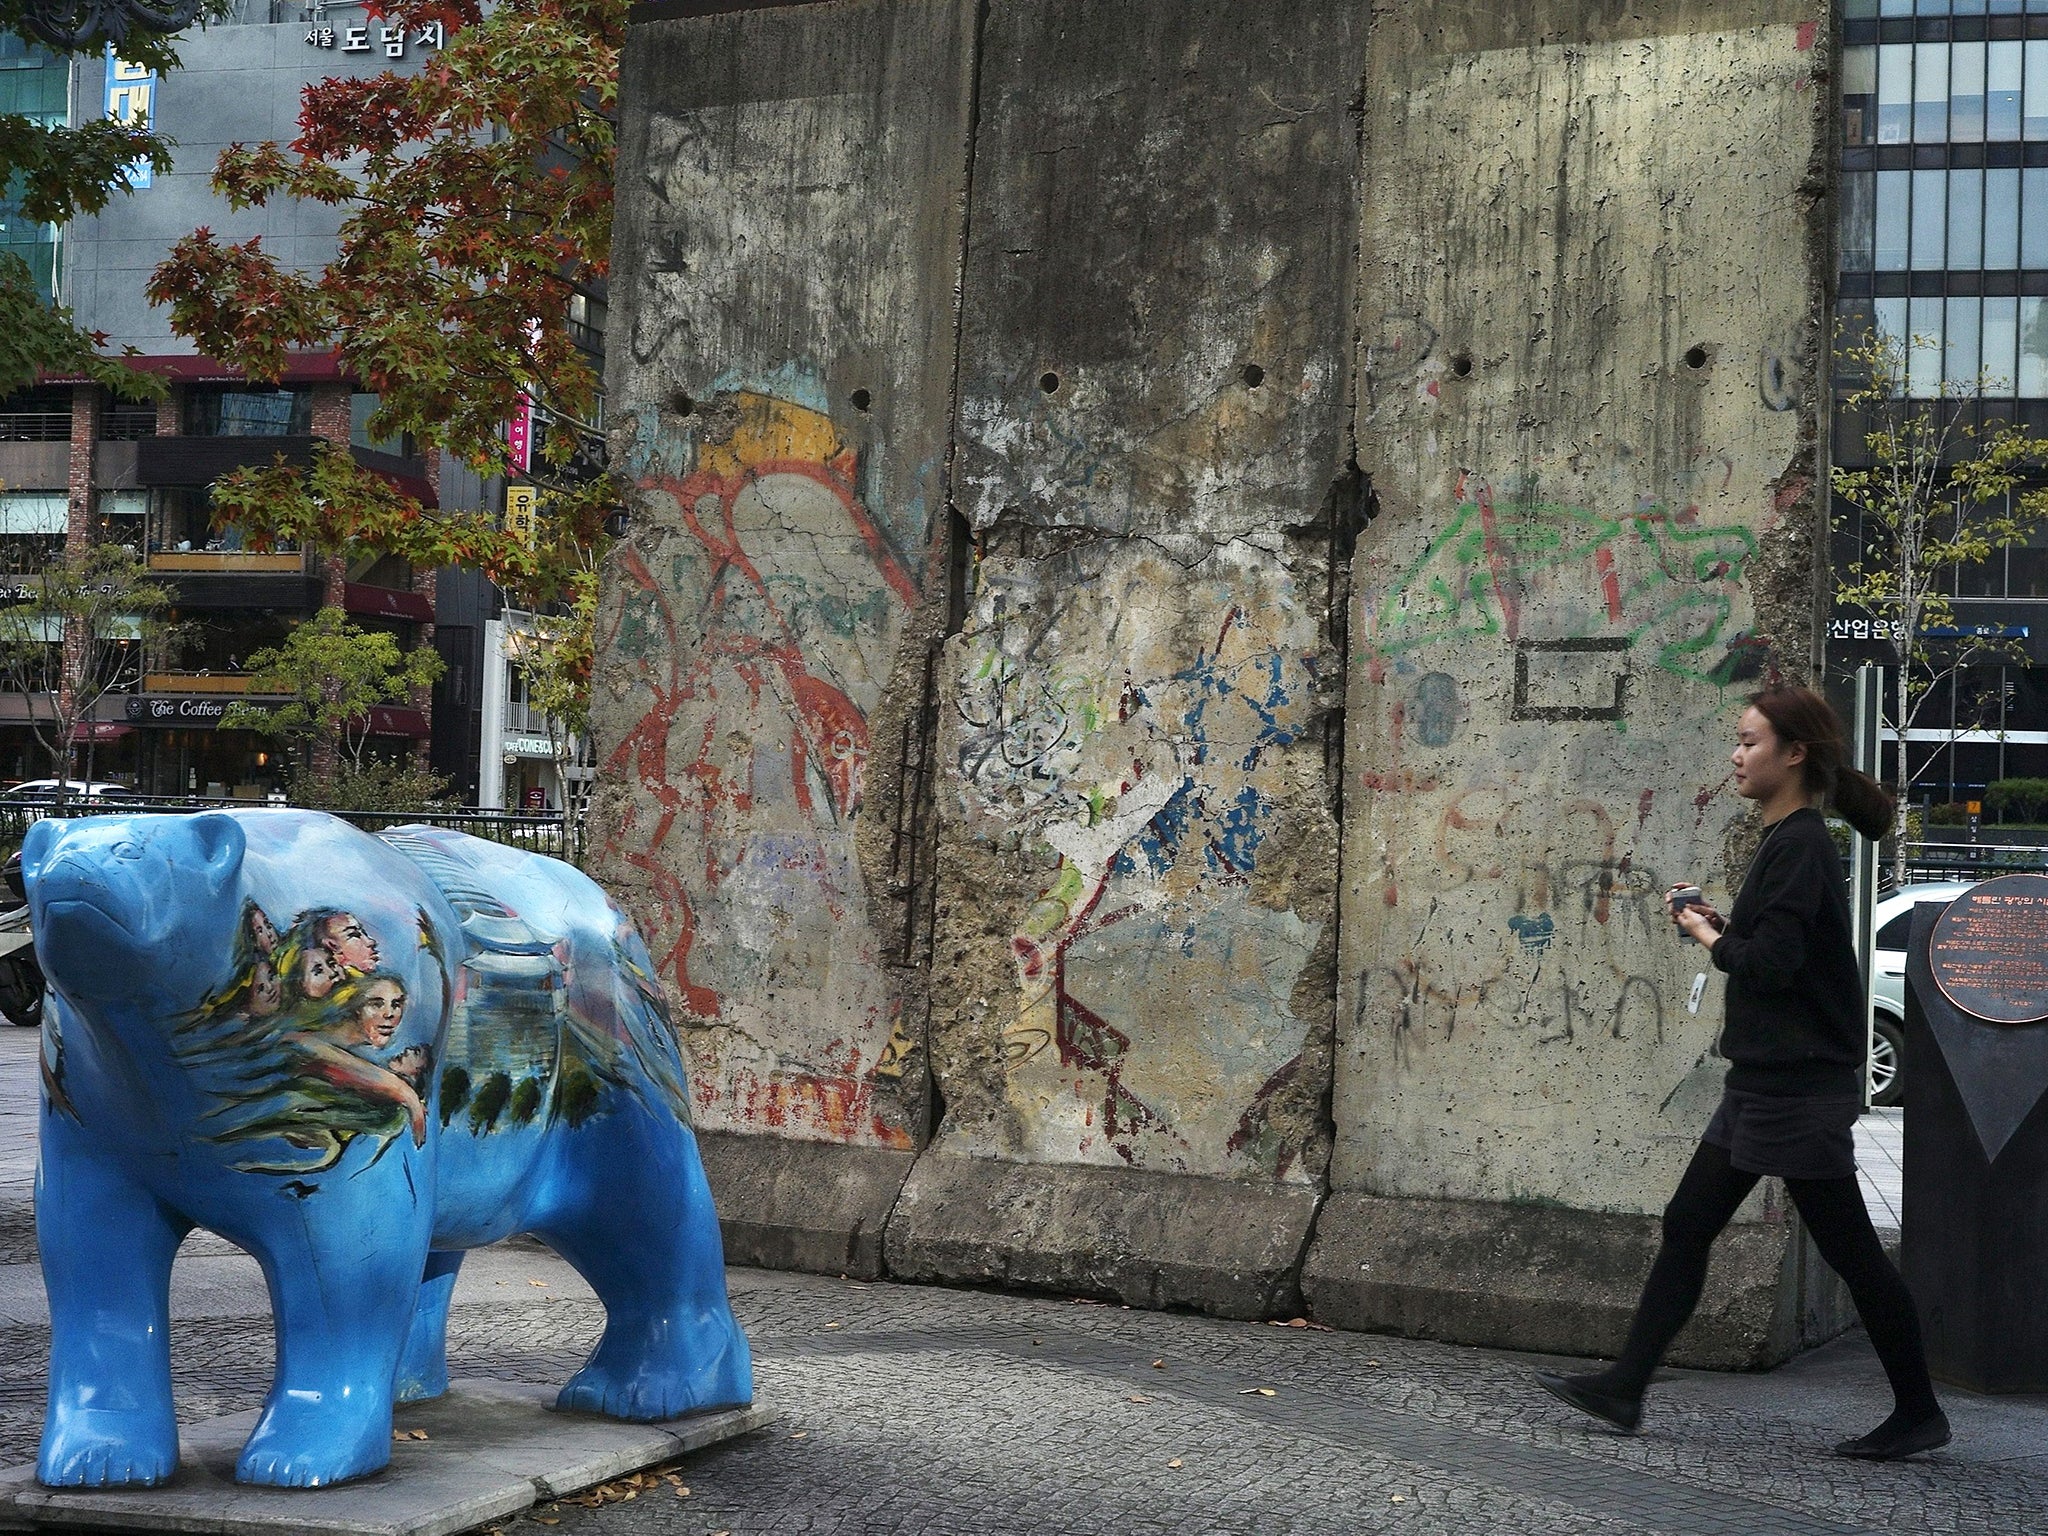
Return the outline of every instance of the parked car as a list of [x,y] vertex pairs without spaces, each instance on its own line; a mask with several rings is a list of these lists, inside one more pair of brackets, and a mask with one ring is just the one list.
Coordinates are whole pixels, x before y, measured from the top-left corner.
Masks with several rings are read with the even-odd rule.
[[1873,973],[1873,1022],[1876,1039],[1872,1059],[1872,1103],[1879,1106],[1892,1106],[1903,1102],[1904,1004],[1906,951],[1915,907],[1924,902],[1946,903],[1970,889],[1975,882],[1953,881],[1904,885],[1876,902]]
[[[66,780],[65,793],[69,798],[104,799],[133,798],[133,792],[127,786],[114,782]],[[53,799],[57,792],[59,781],[53,777],[23,781],[5,790],[1,797],[12,799]]]

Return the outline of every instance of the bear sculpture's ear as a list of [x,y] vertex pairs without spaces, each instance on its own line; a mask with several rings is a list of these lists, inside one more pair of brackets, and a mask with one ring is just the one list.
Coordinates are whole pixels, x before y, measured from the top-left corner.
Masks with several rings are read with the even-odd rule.
[[22,877],[25,889],[32,886],[65,830],[65,823],[59,818],[44,817],[30,824],[25,834],[21,852]]
[[191,816],[185,823],[211,883],[216,890],[223,887],[239,870],[246,848],[246,836],[240,824],[231,816],[218,812],[206,812]]

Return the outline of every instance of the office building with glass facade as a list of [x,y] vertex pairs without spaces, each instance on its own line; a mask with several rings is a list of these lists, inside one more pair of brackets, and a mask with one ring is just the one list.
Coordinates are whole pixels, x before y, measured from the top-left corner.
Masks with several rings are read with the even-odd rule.
[[[1848,0],[1843,9],[1837,335],[1846,341],[1881,332],[1903,352],[1906,392],[1936,411],[1963,411],[1979,422],[2016,421],[2048,437],[2048,0]],[[2048,526],[2019,546],[1952,573],[1958,627],[2002,637],[2016,654],[1994,665],[1969,666],[1919,712],[1907,743],[1920,801],[1941,804],[1976,798],[1984,785],[2006,777],[2048,777]],[[1859,662],[1881,659],[1864,615],[1839,608],[1830,621],[1829,672],[1838,678]],[[1838,409],[1832,451],[1836,464],[1856,466],[1870,460],[1855,419]],[[1864,541],[1855,510],[1836,504],[1836,562],[1853,557]],[[1837,369],[1838,402],[1854,384]]]

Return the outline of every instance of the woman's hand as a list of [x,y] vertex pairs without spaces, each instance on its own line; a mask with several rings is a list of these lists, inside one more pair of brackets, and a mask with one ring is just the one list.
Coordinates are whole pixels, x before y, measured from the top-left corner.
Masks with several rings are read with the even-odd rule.
[[1726,926],[1725,919],[1716,911],[1703,903],[1696,902],[1679,909],[1674,915],[1675,924],[1688,935],[1711,952]]

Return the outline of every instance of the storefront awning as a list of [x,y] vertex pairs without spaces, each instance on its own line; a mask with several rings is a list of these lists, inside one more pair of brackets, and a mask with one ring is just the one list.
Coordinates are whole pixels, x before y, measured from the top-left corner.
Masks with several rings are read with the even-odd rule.
[[74,743],[103,742],[117,739],[132,733],[133,726],[115,722],[95,721],[81,721],[74,724],[70,737]]
[[370,709],[367,723],[369,735],[393,736],[417,739],[428,737],[432,732],[426,713],[410,707],[378,705]]
[[435,618],[433,602],[423,594],[364,583],[349,582],[344,587],[344,608],[349,614],[400,619],[420,623],[433,623]]

